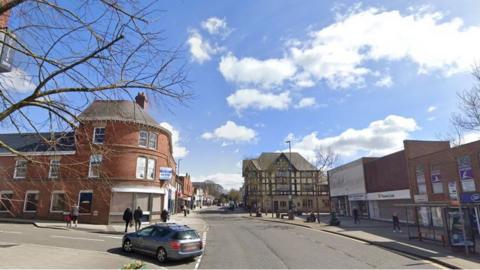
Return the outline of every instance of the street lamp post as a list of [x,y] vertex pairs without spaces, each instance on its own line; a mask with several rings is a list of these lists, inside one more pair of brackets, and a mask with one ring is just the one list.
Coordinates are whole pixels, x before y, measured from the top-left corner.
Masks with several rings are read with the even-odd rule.
[[289,183],[289,210],[291,213],[293,204],[292,197],[292,192],[293,194],[292,185],[292,178],[291,155],[291,141],[289,140],[285,142],[288,143],[289,147]]

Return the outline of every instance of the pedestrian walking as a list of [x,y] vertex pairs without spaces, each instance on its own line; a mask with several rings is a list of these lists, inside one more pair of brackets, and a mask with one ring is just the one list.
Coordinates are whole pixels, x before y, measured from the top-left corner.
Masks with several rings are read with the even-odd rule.
[[164,209],[161,214],[161,218],[163,222],[167,222],[169,214],[168,210],[166,209]]
[[360,223],[359,214],[359,212],[357,208],[354,208],[353,210],[353,214],[354,222],[355,224]]
[[130,208],[126,208],[123,214],[123,219],[125,222],[125,232],[129,231],[128,230],[128,226],[131,225],[132,219],[132,212]]
[[402,231],[400,227],[400,223],[399,220],[398,215],[395,211],[392,216],[393,226],[393,230],[394,234],[397,230],[401,233]]
[[140,206],[137,206],[139,207],[135,210],[133,215],[135,223],[135,231],[139,230],[141,226],[141,219],[143,215],[143,212]]
[[76,229],[78,222],[79,210],[79,206],[76,204],[72,206],[70,214],[71,214],[71,220],[72,222],[75,226]]

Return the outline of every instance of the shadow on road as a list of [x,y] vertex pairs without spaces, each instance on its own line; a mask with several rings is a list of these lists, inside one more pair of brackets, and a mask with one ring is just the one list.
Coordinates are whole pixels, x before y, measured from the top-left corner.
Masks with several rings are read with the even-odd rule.
[[202,215],[207,214],[235,214],[244,213],[248,213],[247,211],[241,208],[236,208],[235,210],[231,210],[227,207],[220,207],[222,208],[212,209],[207,209],[200,211],[198,211],[198,214]]
[[161,264],[154,259],[153,256],[136,253],[127,253],[123,252],[122,248],[114,248],[107,250],[107,252],[118,255],[135,260],[140,260],[145,262],[163,267],[176,266],[187,264],[191,263],[192,262],[196,260],[193,258],[186,259],[180,260],[170,260],[162,264]]

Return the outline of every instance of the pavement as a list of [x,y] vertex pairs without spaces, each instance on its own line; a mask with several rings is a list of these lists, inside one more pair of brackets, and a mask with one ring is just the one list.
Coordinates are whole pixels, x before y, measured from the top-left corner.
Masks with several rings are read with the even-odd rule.
[[[50,269],[54,268],[85,269],[117,269],[128,263],[139,261],[144,262],[147,269],[197,269],[199,259],[175,261],[160,265],[152,257],[134,253],[124,253],[121,249],[121,240],[124,233],[124,225],[101,225],[79,224],[77,228],[67,229],[65,223],[59,222],[13,220],[9,219],[8,222],[0,222],[0,268],[30,269],[35,268]],[[202,233],[207,230],[206,223],[192,214],[186,217],[174,215],[170,221],[187,225]]]
[[269,215],[264,215],[261,217],[251,217],[245,214],[245,217],[258,220],[288,224],[304,227],[347,237],[358,240],[390,250],[400,252],[432,261],[449,268],[472,269],[476,269],[480,268],[480,258],[477,253],[466,257],[462,251],[454,251],[448,247],[444,247],[440,244],[416,240],[409,240],[405,228],[402,233],[392,231],[392,226],[390,222],[367,220],[362,219],[360,224],[354,224],[352,218],[345,218],[341,217],[337,218],[341,221],[341,226],[328,226],[329,215],[321,215],[320,223],[309,223],[305,222],[305,217],[297,217],[293,220],[274,218]]

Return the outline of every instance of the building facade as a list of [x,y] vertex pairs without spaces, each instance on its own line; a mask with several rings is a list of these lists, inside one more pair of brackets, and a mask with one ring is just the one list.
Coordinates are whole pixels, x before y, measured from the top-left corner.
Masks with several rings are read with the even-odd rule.
[[273,212],[286,212],[290,210],[305,212],[319,212],[328,211],[329,207],[329,203],[328,186],[326,177],[321,177],[320,173],[317,169],[298,153],[284,154],[286,153],[263,153],[256,159],[243,160],[243,167],[242,174],[244,178],[244,200],[247,208]]
[[128,207],[132,209],[140,206],[144,213],[144,221],[160,220],[160,214],[163,209],[168,207],[168,184],[175,172],[175,161],[172,155],[171,133],[159,125],[147,112],[147,100],[143,94],[139,94],[134,102],[122,100],[118,101],[108,101],[98,100],[89,105],[78,117],[82,121],[73,132],[48,134],[0,134],[0,140],[20,152],[21,156],[13,154],[4,148],[0,148],[0,216],[30,219],[43,219],[62,220],[64,213],[69,211],[73,205],[80,205],[79,222],[99,224],[122,222],[123,211]]

